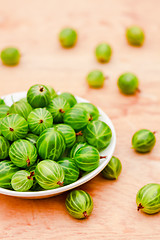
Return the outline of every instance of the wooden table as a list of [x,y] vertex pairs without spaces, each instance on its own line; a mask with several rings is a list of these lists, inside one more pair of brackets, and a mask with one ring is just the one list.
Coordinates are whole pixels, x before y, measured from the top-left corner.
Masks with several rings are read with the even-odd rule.
[[[140,240],[160,240],[160,214],[150,216],[137,212],[135,201],[137,191],[144,185],[151,182],[160,182],[160,29],[159,0],[84,0],[67,0],[28,0],[0,1],[0,49],[10,45],[19,47],[22,57],[19,66],[13,67],[7,67],[0,64],[0,96],[14,92],[27,90],[30,85],[37,83],[50,84],[57,90],[68,91],[79,96],[86,98],[103,109],[109,116],[115,125],[117,136],[117,143],[115,155],[121,159],[123,167],[122,173],[117,181],[108,181],[99,176],[81,187],[90,193],[94,201],[94,210],[89,219],[80,221],[70,217],[67,213],[64,205],[66,194],[48,199],[38,200],[26,200],[0,195],[0,239],[12,240],[16,239],[71,240]],[[152,152],[144,155],[135,153],[131,148],[131,140],[133,133],[142,128],[147,128],[157,132],[156,136],[157,142]],[[127,71],[131,71],[139,77],[141,93],[134,96],[128,97],[119,93],[116,82],[119,75]],[[146,36],[144,47],[138,48],[132,47],[127,44],[125,37],[125,31],[126,27],[133,24],[143,26]],[[61,48],[57,39],[57,34],[63,26],[70,26],[76,28],[78,32],[78,42],[75,48],[67,50]],[[93,69],[100,69],[109,77],[103,88],[99,90],[89,89],[85,81],[86,74]],[[102,65],[96,62],[94,55],[94,49],[97,44],[104,41],[110,43],[113,49],[113,55],[110,63]]]

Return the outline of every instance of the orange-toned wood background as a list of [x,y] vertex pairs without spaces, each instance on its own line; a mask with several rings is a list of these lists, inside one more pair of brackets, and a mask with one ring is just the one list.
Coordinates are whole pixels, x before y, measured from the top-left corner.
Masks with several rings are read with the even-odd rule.
[[[85,98],[102,108],[110,117],[115,125],[117,136],[117,143],[115,155],[121,159],[123,166],[122,174],[117,181],[108,181],[99,176],[81,187],[92,195],[94,202],[94,210],[89,219],[83,221],[75,220],[68,215],[64,205],[66,194],[48,199],[38,200],[26,200],[0,195],[0,239],[40,239],[49,240],[60,239],[78,240],[82,239],[87,240],[160,240],[160,214],[150,216],[137,212],[135,201],[137,191],[145,184],[152,182],[160,182],[160,17],[159,13],[160,1],[156,0],[78,0],[22,0],[6,1],[0,0],[0,49],[11,45],[16,46],[20,49],[22,56],[19,66],[9,68],[0,64],[0,96],[14,92],[27,90],[30,85],[37,83],[50,84],[57,90],[68,91]],[[155,147],[151,153],[143,155],[135,153],[131,148],[131,139],[134,132],[141,128],[148,128],[156,132],[157,142]],[[116,83],[119,75],[126,71],[131,71],[139,76],[141,93],[135,96],[127,97],[119,93]],[[146,40],[143,48],[136,48],[128,45],[125,38],[125,28],[133,23],[143,27],[146,35]],[[58,31],[65,26],[72,26],[78,30],[78,41],[75,48],[67,50],[61,48],[57,39]],[[109,77],[103,88],[99,90],[89,89],[85,81],[86,74],[93,69],[100,69]],[[110,43],[113,49],[113,55],[110,63],[102,65],[96,62],[93,52],[96,45],[103,41]]]

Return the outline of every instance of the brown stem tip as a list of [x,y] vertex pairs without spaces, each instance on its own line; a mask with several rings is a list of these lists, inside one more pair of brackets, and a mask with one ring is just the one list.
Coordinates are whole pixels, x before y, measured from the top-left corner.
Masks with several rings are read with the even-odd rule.
[[44,91],[44,88],[42,87],[40,87],[39,91],[42,92]]
[[141,93],[141,91],[138,87],[137,89],[137,92],[140,93]]
[[91,114],[90,117],[88,120],[91,121],[93,120],[93,118]]
[[107,156],[100,156],[100,159],[107,158]]
[[157,132],[158,131],[153,131],[154,136]]
[[26,161],[27,163],[27,167],[31,166],[30,165],[30,161],[28,157]]
[[34,175],[35,174],[33,170],[31,173],[30,171],[30,176],[26,177],[29,179],[33,180],[33,178],[32,178]]
[[137,208],[138,212],[139,210],[144,208],[141,203],[140,203]]
[[63,186],[63,182],[59,181],[58,180],[57,184],[62,187]]
[[82,131],[78,131],[80,132],[76,133],[76,136],[82,136],[83,135]]
[[14,129],[10,127],[9,129],[12,133],[14,130]]
[[43,123],[43,121],[44,120],[40,119],[39,123]]
[[65,113],[65,112],[63,109],[59,109],[60,114],[61,113]]
[[83,213],[84,217],[87,218],[88,216],[86,211],[84,212]]

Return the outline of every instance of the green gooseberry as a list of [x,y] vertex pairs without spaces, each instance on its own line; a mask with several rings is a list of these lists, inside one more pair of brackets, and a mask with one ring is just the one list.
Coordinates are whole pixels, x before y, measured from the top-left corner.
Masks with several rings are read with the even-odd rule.
[[111,180],[117,179],[120,174],[122,169],[122,165],[119,159],[113,156],[105,168],[103,169],[102,174],[104,178]]
[[72,147],[74,144],[76,140],[76,134],[74,130],[70,125],[64,124],[58,124],[54,126],[56,127],[55,128],[62,133],[63,136],[65,140],[66,146],[68,148]]
[[53,126],[53,118],[50,112],[44,108],[37,108],[30,112],[29,116],[28,114],[28,119],[27,119],[29,127],[30,132],[34,133],[32,134],[40,135],[44,130]]
[[74,106],[76,107],[80,107],[87,111],[90,115],[90,119],[93,120],[97,120],[99,117],[99,111],[96,106],[90,103],[80,102],[82,103],[78,103]]
[[130,73],[126,73],[122,74],[118,79],[118,82],[117,83],[120,90],[123,94],[130,95],[135,94],[138,90],[139,92],[138,87],[139,83],[138,79],[134,74]]
[[98,150],[94,147],[89,145],[86,145],[81,147],[75,152],[74,157],[76,163],[79,168],[84,171],[92,171],[98,167],[99,165],[99,160],[100,158]]
[[139,46],[143,45],[145,36],[143,31],[140,27],[136,26],[130,26],[132,27],[127,28],[126,33],[126,37],[128,41],[128,43],[134,46]]
[[17,171],[12,177],[11,182],[12,187],[15,191],[24,192],[28,191],[33,185],[33,176],[32,178],[33,172],[29,173],[31,172],[24,170],[19,170],[21,171]]
[[64,92],[59,95],[59,96],[63,98],[69,103],[71,108],[77,103],[76,97],[75,99],[74,95],[71,95],[73,94],[66,92]]
[[59,34],[59,40],[62,46],[62,47],[67,48],[73,47],[76,43],[77,39],[77,34],[75,30],[70,28],[64,28],[64,30],[63,28]]
[[1,51],[1,59],[3,63],[4,64],[10,66],[17,65],[19,63],[20,59],[20,53],[18,49],[13,47],[9,47],[4,49]]
[[30,133],[28,133],[25,138],[27,140],[31,142],[32,144],[36,146],[37,140],[38,140],[38,136],[34,134]]
[[0,105],[0,118],[2,118],[6,117],[9,113],[9,109],[10,107],[6,105]]
[[0,105],[5,105],[5,104],[4,100],[0,98]]
[[9,109],[9,113],[13,113],[18,114],[26,119],[27,119],[27,118],[29,114],[32,110],[32,108],[30,104],[24,101],[20,100],[21,101],[18,101],[12,104],[12,105]]
[[71,126],[74,130],[78,130],[83,128],[91,121],[89,113],[84,109],[83,108],[79,108],[74,106],[74,107],[68,110],[64,115],[64,119],[63,119],[65,124],[71,125]]
[[138,212],[140,210],[148,214],[154,214],[158,212],[160,212],[160,184],[150,183],[141,188],[138,192],[136,198],[137,208]]
[[28,132],[28,124],[26,120],[24,118],[17,114],[11,114],[13,115],[8,115],[4,118],[1,121],[1,131],[3,135],[6,139],[10,141],[14,141],[23,138],[25,138]]
[[44,160],[40,162],[39,162],[35,170],[35,177],[39,185],[43,188],[47,190],[52,189],[59,188],[57,187],[63,186],[64,176],[64,171],[61,165],[60,165],[54,161],[50,160]]
[[19,170],[19,168],[13,164],[10,160],[4,160],[0,162],[0,187],[4,188],[8,188],[11,189],[11,179],[14,174]]
[[49,105],[51,99],[51,95],[49,90],[48,89],[45,85],[37,84],[32,86],[31,86],[27,93],[27,100],[30,105],[34,108],[41,108],[45,107]]
[[57,97],[57,93],[56,92],[50,85],[46,85],[46,86],[48,89],[50,93],[51,97],[52,100],[54,97]]
[[9,156],[12,162],[17,166],[22,168],[26,168],[31,166],[36,162],[37,158],[37,150],[35,146],[30,142],[24,139],[19,139],[11,144],[11,146],[9,150]]
[[105,63],[109,62],[112,54],[112,50],[109,44],[105,43],[102,43],[98,45],[95,50],[95,54],[98,62],[99,61],[101,63]]
[[89,124],[87,126],[85,130],[85,136],[88,143],[93,146],[97,148],[99,151],[105,148],[110,144],[112,136],[112,132],[110,128],[105,122],[98,120],[94,121],[93,121]]
[[68,195],[65,202],[66,208],[69,214],[73,217],[77,219],[83,219],[89,217],[92,212],[93,208],[93,201],[91,196],[86,192],[82,190],[72,190]]
[[85,141],[84,143],[80,142],[81,143],[76,143],[72,148],[70,151],[69,156],[70,158],[74,158],[75,154],[79,148],[80,148],[87,145],[87,144]]
[[105,77],[103,73],[101,71],[97,70],[94,70],[90,72],[89,73],[86,78],[87,83],[88,83],[91,88],[99,88],[103,87],[104,82],[106,78]]
[[65,174],[64,181],[64,185],[66,185],[70,184],[74,182],[78,179],[79,175],[79,169],[76,164],[74,160],[75,159],[73,159],[66,157],[64,158],[63,158],[59,160],[58,159],[58,164],[60,164],[61,165],[63,169]]
[[9,143],[7,139],[5,137],[1,136],[0,137],[0,159],[3,160],[1,159],[6,159],[8,157],[10,144]]
[[156,142],[156,138],[155,137],[154,132],[152,132],[149,130],[146,129],[142,129],[138,131],[133,135],[132,140],[132,147],[138,152],[142,153],[146,153],[150,151],[151,151],[154,146]]
[[39,155],[42,159],[46,159],[57,160],[61,157],[64,152],[66,147],[65,140],[61,132],[57,130],[54,128],[49,128],[45,130],[44,130],[41,134],[39,138],[38,137],[37,146],[36,144],[38,151]]
[[47,110],[52,114],[54,123],[62,123],[63,121],[64,115],[66,111],[70,109],[70,105],[69,104],[65,99],[60,97],[61,96],[58,96],[51,100],[49,106],[48,104]]

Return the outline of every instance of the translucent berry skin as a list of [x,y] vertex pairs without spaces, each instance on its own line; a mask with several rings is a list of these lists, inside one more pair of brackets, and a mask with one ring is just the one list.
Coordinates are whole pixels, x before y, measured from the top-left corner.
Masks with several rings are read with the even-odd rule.
[[65,112],[70,109],[70,104],[63,98],[59,96],[51,100],[49,106],[48,104],[47,110],[52,114],[54,123],[63,123],[63,120]]
[[0,118],[2,118],[6,117],[9,113],[9,106],[5,105],[0,105]]
[[69,155],[70,158],[74,158],[75,155],[78,149],[82,147],[87,145],[87,143],[86,142],[82,143],[81,142],[79,143],[74,144],[74,145],[71,149]]
[[90,172],[97,168],[99,165],[99,160],[100,158],[98,150],[95,147],[87,145],[79,148],[74,155],[74,158],[77,165],[81,170]]
[[59,96],[65,99],[70,105],[70,107],[73,107],[77,102],[76,97],[75,99],[74,95],[71,95],[73,94],[66,92],[64,92],[59,95]]
[[89,113],[90,117],[90,121],[95,120],[97,120],[99,117],[99,111],[96,106],[90,103],[89,103],[81,102],[83,103],[78,103],[74,106],[76,107],[80,107],[87,111]]
[[58,124],[54,126],[56,127],[55,128],[62,133],[63,136],[65,140],[66,146],[68,148],[72,147],[74,144],[76,140],[76,134],[74,130],[70,125],[64,124]]
[[65,174],[64,181],[64,185],[66,185],[70,184],[74,182],[78,179],[79,175],[79,169],[76,164],[74,160],[75,159],[67,158],[69,157],[65,157],[59,160],[58,161],[57,163],[61,165],[63,169]]
[[92,71],[87,75],[86,80],[88,84],[91,88],[99,88],[103,87],[105,79],[105,77],[102,72],[98,70],[93,70],[95,71]]
[[73,191],[69,193],[67,197],[65,202],[66,208],[69,214],[73,217],[77,219],[83,219],[89,217],[92,212],[93,208],[93,202],[92,198],[87,192],[80,190],[73,190]]
[[18,101],[12,104],[12,105],[9,109],[9,113],[19,114],[21,116],[26,119],[27,119],[27,118],[29,114],[32,110],[32,108],[30,104],[24,101],[20,100],[21,101]]
[[62,184],[63,186],[64,175],[64,171],[62,167],[57,163],[55,161],[49,160],[44,160],[40,162],[39,162],[35,170],[35,177],[39,185],[43,188],[47,190],[52,189],[54,189],[60,187]]
[[11,47],[7,48],[6,48],[2,50],[1,55],[1,59],[3,63],[4,64],[10,66],[17,65],[19,63],[20,59],[20,53],[18,49]]
[[10,141],[14,141],[23,138],[25,138],[28,132],[28,124],[26,120],[24,118],[17,114],[11,114],[13,115],[8,115],[4,118],[1,121],[1,131],[3,135],[6,139]]
[[119,88],[122,93],[127,95],[131,95],[136,93],[138,89],[139,83],[138,79],[134,74],[130,73],[126,73],[122,74],[119,78],[117,83]]
[[34,178],[30,177],[30,172],[29,172],[25,170],[19,170],[21,171],[17,171],[12,177],[11,182],[12,187],[15,191],[24,192],[28,191],[33,185],[33,179]]
[[17,166],[23,168],[27,168],[31,166],[36,162],[37,158],[37,150],[35,146],[30,142],[24,139],[20,139],[12,143],[12,144],[9,150],[9,156],[12,162]]
[[61,46],[65,48],[69,48],[73,47],[76,43],[77,39],[77,34],[75,30],[70,28],[64,28],[64,30],[63,28],[59,34],[59,40],[61,44]]
[[150,152],[154,146],[156,142],[156,139],[154,133],[149,130],[145,129],[142,129],[138,131],[133,135],[132,142],[132,146],[137,152],[144,153]]
[[154,214],[158,212],[160,212],[160,184],[150,183],[141,188],[138,192],[136,198],[137,208],[138,212],[140,210],[148,214]]
[[50,112],[44,108],[37,108],[30,112],[30,113],[27,120],[28,122],[30,132],[34,133],[32,134],[40,135],[45,129],[50,128],[53,126],[53,118]]
[[94,121],[93,121],[89,124],[87,126],[85,130],[85,136],[88,143],[93,146],[97,148],[99,151],[105,148],[110,144],[112,136],[112,132],[110,128],[105,122],[98,120]]
[[57,97],[57,93],[56,92],[50,85],[46,85],[46,86],[48,89],[50,93],[51,97],[52,100],[54,97]]
[[109,62],[112,54],[112,50],[109,44],[105,43],[102,43],[98,45],[95,50],[95,55],[97,59],[97,61],[101,63],[105,63]]
[[42,108],[48,106],[48,103],[49,105],[51,99],[51,95],[48,89],[45,85],[36,84],[36,85],[30,87],[30,88],[27,93],[27,100],[30,105],[34,108]]
[[135,46],[142,46],[144,42],[145,37],[144,34],[143,30],[140,27],[136,26],[132,26],[128,28],[127,27],[126,33],[126,37],[128,41],[129,44]]
[[56,130],[55,128],[49,128],[45,130],[44,130],[39,137],[37,143],[36,147],[37,145],[38,152],[41,158],[44,159],[58,160],[62,155],[64,152],[66,147],[65,140],[61,132]]
[[117,179],[120,174],[122,169],[122,165],[119,159],[113,156],[105,168],[103,169],[102,174],[104,178],[111,180],[113,180]]
[[0,162],[0,187],[4,188],[11,189],[11,179],[14,174],[19,170],[19,168],[13,164],[10,160],[4,160]]
[[82,108],[78,108],[74,106],[74,107],[68,110],[64,115],[64,123],[70,125],[71,125],[71,126],[74,130],[78,130],[83,128],[89,123],[90,119],[89,113],[87,113],[87,111]]
[[0,160],[5,159],[8,157],[10,144],[9,143],[7,139],[5,137],[1,136],[0,137]]
[[29,141],[34,145],[36,146],[37,141],[39,137],[39,136],[36,135],[31,133],[28,133],[26,137],[24,138]]

